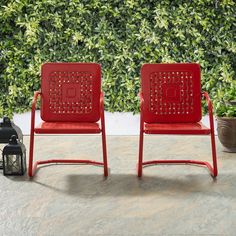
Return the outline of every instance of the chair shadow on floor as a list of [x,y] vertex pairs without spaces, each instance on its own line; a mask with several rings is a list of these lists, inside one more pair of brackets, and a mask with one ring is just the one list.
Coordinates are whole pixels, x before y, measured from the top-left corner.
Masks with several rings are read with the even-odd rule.
[[236,194],[235,186],[236,180],[236,174],[224,174],[219,177],[219,180],[214,180],[206,173],[197,174],[179,175],[179,177],[173,176],[158,176],[158,172],[154,175],[145,175],[140,179],[133,174],[117,174],[119,173],[110,175],[106,180],[99,174],[89,174],[67,175],[63,177],[63,184],[60,185],[57,181],[53,183],[36,179],[32,179],[32,182],[39,185],[54,191],[56,193],[87,198],[88,197],[115,197],[130,196],[139,197],[155,194],[173,196],[173,197],[186,195],[189,194],[199,194],[211,196],[213,195],[224,196],[235,198]]

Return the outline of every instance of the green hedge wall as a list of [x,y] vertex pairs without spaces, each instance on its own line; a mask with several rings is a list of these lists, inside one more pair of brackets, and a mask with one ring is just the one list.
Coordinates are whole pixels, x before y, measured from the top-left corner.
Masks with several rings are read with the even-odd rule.
[[14,112],[21,112],[29,110],[34,90],[39,89],[40,65],[45,62],[52,61],[64,61],[97,62],[102,64],[103,72],[103,87],[106,97],[106,109],[110,111],[130,111],[137,112],[139,108],[137,94],[140,86],[139,75],[140,68],[143,63],[158,62],[197,62],[201,64],[202,72],[202,85],[211,95],[215,102],[221,99],[223,93],[232,83],[236,76],[236,4],[234,0],[162,0],[158,1],[150,0],[39,0],[1,0],[0,17],[0,117],[4,114],[10,115]]

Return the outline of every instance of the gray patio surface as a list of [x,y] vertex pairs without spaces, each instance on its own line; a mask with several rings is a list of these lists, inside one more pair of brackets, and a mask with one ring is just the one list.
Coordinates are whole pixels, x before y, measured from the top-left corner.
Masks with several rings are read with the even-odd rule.
[[[107,179],[103,179],[103,171],[101,167],[82,165],[56,165],[40,168],[35,177],[31,180],[27,176],[21,177],[6,177],[0,174],[0,235],[75,235],[96,236],[100,235],[119,236],[128,235],[132,236],[141,235],[236,235],[236,154],[222,152],[222,148],[217,139],[217,146],[219,177],[214,181],[205,168],[187,165],[155,166],[144,168],[144,175],[140,180],[136,176],[136,165],[138,157],[138,136],[107,136],[108,158],[110,170],[110,174]],[[144,159],[195,159],[211,161],[210,137],[200,136],[145,136]],[[102,160],[101,136],[84,135],[86,136],[36,136],[35,159],[60,158],[73,158]],[[28,150],[29,137],[25,136],[25,143]]]

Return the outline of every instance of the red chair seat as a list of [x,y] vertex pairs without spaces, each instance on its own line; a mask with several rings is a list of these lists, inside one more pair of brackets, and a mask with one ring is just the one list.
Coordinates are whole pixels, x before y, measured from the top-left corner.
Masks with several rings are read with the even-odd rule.
[[200,134],[198,135],[205,134],[210,134],[211,130],[205,126],[200,122],[196,122],[198,123],[156,123],[149,123],[151,124],[146,123],[144,127],[144,132],[148,134],[194,134]]
[[68,122],[41,122],[39,126],[35,128],[35,133],[42,134],[78,134],[99,133],[102,131],[101,130],[98,123],[92,123]]

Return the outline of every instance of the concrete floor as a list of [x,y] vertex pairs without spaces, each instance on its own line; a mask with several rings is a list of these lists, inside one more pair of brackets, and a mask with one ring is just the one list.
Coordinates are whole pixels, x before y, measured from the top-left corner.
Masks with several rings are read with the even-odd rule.
[[[80,165],[56,165],[40,168],[34,179],[29,180],[27,176],[21,177],[6,177],[0,174],[0,201],[0,235],[54,235],[61,236],[67,235],[96,236],[100,235],[119,236],[128,235],[132,236],[177,235],[236,235],[236,155],[222,152],[222,147],[217,141],[217,146],[219,173],[217,180],[213,180],[205,168],[184,165],[172,166],[155,166],[144,169],[144,175],[142,179],[136,178],[136,165],[138,154],[138,136],[107,136],[110,176],[105,180],[102,176],[104,170],[100,167]],[[210,138],[203,136],[145,136],[144,159],[166,158],[193,159],[211,160]],[[59,158],[75,158],[101,160],[101,143],[100,136],[40,136],[36,137],[35,159]],[[25,143],[28,149],[29,136],[25,136]]]

